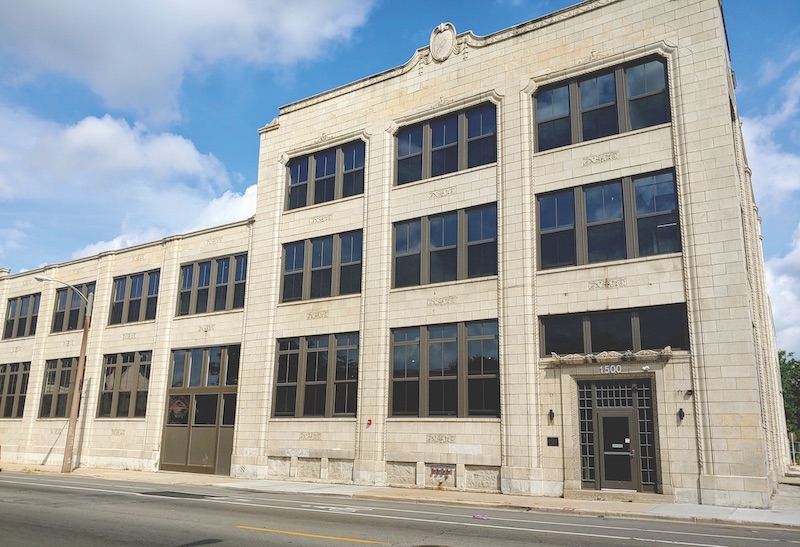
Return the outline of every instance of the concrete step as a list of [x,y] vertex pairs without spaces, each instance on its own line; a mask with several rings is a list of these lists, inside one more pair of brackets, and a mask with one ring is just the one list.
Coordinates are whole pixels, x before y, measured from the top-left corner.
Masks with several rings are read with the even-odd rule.
[[582,489],[580,490],[565,490],[563,497],[567,499],[598,501],[616,501],[646,503],[675,503],[675,496],[654,493],[612,490],[600,490]]

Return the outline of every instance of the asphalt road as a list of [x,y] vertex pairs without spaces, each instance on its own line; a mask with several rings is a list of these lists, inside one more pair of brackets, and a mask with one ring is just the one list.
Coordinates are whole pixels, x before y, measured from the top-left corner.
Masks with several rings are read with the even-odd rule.
[[304,546],[316,547],[362,545],[482,547],[489,546],[610,546],[639,545],[643,543],[692,546],[743,546],[800,545],[800,533],[795,529],[705,524],[659,520],[613,519],[564,514],[362,500],[331,496],[261,493],[214,487],[181,486],[114,481],[81,477],[60,477],[3,472],[0,476],[0,545],[12,547],[152,545],[169,546],[244,545]]

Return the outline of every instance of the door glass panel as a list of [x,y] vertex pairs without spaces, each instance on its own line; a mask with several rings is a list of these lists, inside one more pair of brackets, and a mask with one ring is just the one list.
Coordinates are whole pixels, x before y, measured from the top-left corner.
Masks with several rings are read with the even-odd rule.
[[209,395],[195,395],[195,410],[193,422],[193,425],[215,425],[217,416],[217,404],[218,394],[211,394]]
[[628,417],[622,416],[609,417],[605,416],[603,422],[604,480],[609,481],[629,482],[632,480],[631,465],[629,422]]
[[189,403],[189,395],[175,395],[169,397],[167,424],[170,425],[184,425],[188,424]]

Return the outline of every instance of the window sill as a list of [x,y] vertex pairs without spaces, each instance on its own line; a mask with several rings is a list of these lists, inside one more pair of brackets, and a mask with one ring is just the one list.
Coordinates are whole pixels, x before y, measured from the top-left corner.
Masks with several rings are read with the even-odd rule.
[[353,294],[339,295],[327,297],[313,298],[289,301],[287,302],[279,302],[276,307],[287,307],[295,305],[315,303],[325,303],[333,301],[340,301],[348,299],[360,299],[363,293],[355,293]]
[[[186,315],[177,315],[173,318],[176,320],[184,320],[193,318],[197,318],[213,316],[218,316],[226,314],[242,313],[246,308],[242,307],[228,310],[211,311],[199,313],[190,314]],[[134,323],[129,323],[124,325],[114,325],[115,327],[120,326],[130,326]]]
[[578,148],[598,143],[612,141],[615,139],[642,134],[649,132],[671,127],[672,121],[664,123],[630,131],[621,132],[608,136],[595,139],[582,141],[542,151],[537,151],[533,153],[533,157],[535,157]]
[[356,416],[342,416],[326,417],[322,416],[314,417],[304,417],[282,416],[272,416],[269,421],[290,421],[295,423],[299,422],[312,423],[323,421],[356,422]]
[[[106,328],[115,328],[136,326],[148,324],[155,324],[156,319],[148,319],[150,320],[145,320],[129,322],[114,324],[110,324],[106,325]],[[205,312],[208,313],[216,313],[214,312]],[[179,317],[185,317],[184,315]],[[195,315],[200,315],[199,313]]]
[[307,211],[326,207],[327,206],[353,201],[364,198],[364,193],[358,194],[320,203],[318,203],[292,209],[285,209],[282,211],[282,215],[287,215],[303,211]]
[[437,288],[450,285],[456,286],[457,285],[461,285],[484,282],[488,280],[497,280],[497,274],[492,275],[483,276],[451,281],[421,284],[403,287],[390,288],[390,293],[396,293],[429,288]]
[[485,416],[486,417],[478,416],[468,417],[446,416],[411,417],[402,416],[394,417],[390,416],[386,418],[387,423],[419,422],[422,421],[429,422],[434,421],[441,422],[439,421],[474,423],[499,423],[501,419],[500,417]]
[[664,260],[682,256],[682,252],[669,253],[624,259],[586,264],[565,266],[545,269],[537,269],[536,276],[578,271],[604,267],[639,263]]
[[497,169],[498,162],[494,162],[461,170],[436,176],[400,184],[393,184],[392,191],[394,191],[406,188],[415,187],[421,184],[429,183],[456,177],[469,173],[471,173],[482,170]]

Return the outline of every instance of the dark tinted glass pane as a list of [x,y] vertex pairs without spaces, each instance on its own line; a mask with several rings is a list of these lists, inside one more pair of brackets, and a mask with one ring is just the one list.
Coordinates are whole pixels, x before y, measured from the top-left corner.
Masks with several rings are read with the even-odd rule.
[[292,385],[293,386],[278,386],[276,389],[276,403],[275,416],[292,416],[295,414],[296,386]]
[[286,302],[287,301],[298,300],[302,298],[302,294],[303,274],[302,273],[288,274],[284,276],[283,296],[282,301]]
[[689,350],[689,345],[686,308],[682,305],[645,309],[639,311],[639,321],[641,341],[641,349],[647,349],[658,350],[670,345],[674,349]]
[[436,380],[429,382],[429,415],[456,415],[458,406],[457,380]]
[[123,307],[123,302],[116,302],[112,304],[112,308],[110,316],[110,324],[114,325],[122,323]]
[[365,155],[365,143],[362,141],[358,141],[343,147],[344,168],[345,172],[349,171],[359,169],[364,167]]
[[500,387],[498,378],[481,378],[468,380],[468,415],[486,415],[499,416],[499,411]]
[[45,394],[42,399],[42,403],[40,411],[40,417],[50,417],[50,413],[52,404],[52,394]]
[[654,60],[646,63],[627,68],[626,71],[626,76],[628,87],[628,96],[634,98],[643,95],[657,93],[666,89],[666,82],[664,66],[663,62],[659,60]]
[[420,284],[420,257],[418,253],[413,255],[397,257],[395,268],[395,287],[400,287],[411,286]]
[[678,224],[677,214],[673,213],[671,214],[654,216],[638,219],[637,224],[639,251],[639,256],[648,256],[658,254],[676,252],[680,251],[680,236]]
[[583,320],[581,316],[573,315],[563,316],[543,317],[542,322],[544,329],[544,354],[547,355],[554,353],[561,355],[585,352],[583,337]]
[[222,347],[215,347],[213,348],[209,348],[208,353],[208,367],[205,386],[218,386],[220,383],[220,377],[222,362]]
[[632,130],[668,122],[670,119],[669,107],[666,92],[629,101],[629,105],[631,125]]
[[337,384],[335,387],[334,413],[338,415],[347,414],[353,415],[356,413],[357,403],[357,384],[354,382],[349,382],[347,383]]
[[543,151],[571,144],[571,127],[569,118],[564,118],[538,124],[538,150]]
[[438,150],[431,151],[431,176],[436,176],[457,171],[458,167],[458,147],[455,145]]
[[583,140],[591,140],[619,133],[618,124],[617,112],[615,106],[611,106],[582,113]]
[[467,138],[472,138],[496,133],[496,107],[493,105],[486,105],[481,107],[471,110],[466,113],[467,125]]
[[458,116],[452,116],[434,121],[430,124],[431,130],[431,144],[434,149],[458,143]]
[[499,368],[499,362],[498,343],[497,339],[485,339],[481,340],[469,340],[467,349],[468,357],[468,374],[473,375],[492,374],[498,372]]
[[422,179],[422,159],[421,155],[404,159],[398,160],[398,184],[402,184]]
[[468,256],[467,273],[468,277],[477,277],[497,274],[497,244],[495,240],[490,242],[470,245],[468,248]]
[[99,406],[98,416],[103,417],[108,417],[111,415],[112,401],[113,394],[109,392],[105,392],[101,394]]
[[574,227],[574,192],[570,191],[539,197],[539,224],[540,230],[547,230],[561,228],[569,228]]
[[346,197],[363,193],[364,183],[364,174],[363,169],[343,174],[343,197]]
[[311,276],[311,298],[316,298],[331,296],[331,278],[332,272],[330,268],[320,270],[312,271]]
[[127,321],[130,322],[135,322],[139,320],[140,309],[141,305],[141,299],[136,299],[129,302],[128,314]]
[[398,155],[400,158],[421,153],[422,149],[422,137],[423,133],[422,126],[413,127],[401,130],[398,134]]
[[392,415],[418,415],[419,411],[419,385],[418,381],[404,381],[400,382],[396,381],[393,383],[392,404]]
[[304,407],[304,416],[325,416],[325,397],[326,387],[323,383],[318,385],[307,385],[305,390]]
[[56,405],[54,417],[66,417],[68,396],[67,394],[59,394],[56,398]]
[[184,382],[185,366],[185,358],[186,354],[185,351],[180,350],[173,352],[173,363],[171,387],[182,387]]
[[204,288],[202,289],[198,289],[197,293],[196,306],[195,313],[203,313],[207,311],[208,307],[208,288]]
[[150,320],[155,319],[157,306],[157,296],[149,297],[147,299],[146,305],[145,320]]
[[536,98],[537,113],[537,121],[540,123],[560,118],[568,117],[569,113],[569,94],[567,85],[559,88],[552,89],[539,93]]
[[215,287],[214,306],[215,311],[223,310],[226,308],[227,296],[227,286],[225,285]]
[[316,180],[314,187],[314,204],[331,201],[334,199],[335,183],[335,178],[332,176],[327,178]]
[[245,283],[237,283],[234,287],[234,295],[233,308],[240,308],[244,307],[245,293]]
[[225,385],[238,385],[238,381],[240,357],[240,346],[236,345],[234,346],[229,346],[227,354],[227,363]]
[[616,100],[615,79],[613,72],[585,80],[579,83],[581,110],[585,111],[599,107],[614,104]]
[[223,409],[221,425],[232,426],[235,424],[235,416],[237,395],[234,393],[229,393],[227,394],[223,394]]
[[419,377],[420,372],[419,353],[419,344],[409,344],[405,345],[394,346],[393,351],[393,378],[414,378]]
[[183,315],[189,315],[190,301],[191,296],[190,292],[181,292],[179,299],[179,310],[178,314],[182,316]]
[[292,209],[303,207],[307,204],[307,186],[308,185],[304,184],[296,186],[290,187],[289,192],[289,204],[287,208]]
[[622,259],[626,258],[626,251],[624,225],[621,221],[612,223],[587,227],[588,253],[588,261],[591,263],[611,260]]
[[200,349],[192,349],[190,353],[189,373],[188,384],[189,387],[198,387],[201,385],[202,375],[202,365],[204,350]]
[[210,394],[208,395],[195,395],[195,412],[193,422],[194,425],[215,425],[217,416],[217,406],[218,394]]
[[496,140],[495,134],[484,138],[469,141],[467,148],[467,167],[469,168],[496,162],[497,161]]
[[591,343],[591,352],[596,353],[604,351],[624,351],[633,349],[631,318],[630,312],[614,312],[590,314]]
[[541,235],[541,247],[540,251],[542,268],[549,268],[576,264],[576,253],[575,234],[574,230],[565,230],[563,231],[547,233]]
[[117,417],[128,417],[130,409],[131,392],[119,392],[118,396],[117,413]]
[[361,289],[361,266],[360,262],[355,264],[342,266],[340,276],[340,295],[360,293]]
[[138,417],[142,417],[146,415],[147,393],[146,391],[140,391],[136,393],[135,416]]
[[450,281],[457,279],[457,250],[454,248],[440,251],[432,251],[430,254],[430,283]]
[[497,213],[496,204],[491,206],[476,208],[467,211],[467,238],[468,242],[475,242],[490,239],[495,239],[497,235]]
[[71,309],[69,313],[68,318],[67,330],[72,330],[77,329],[79,313],[80,309]]

